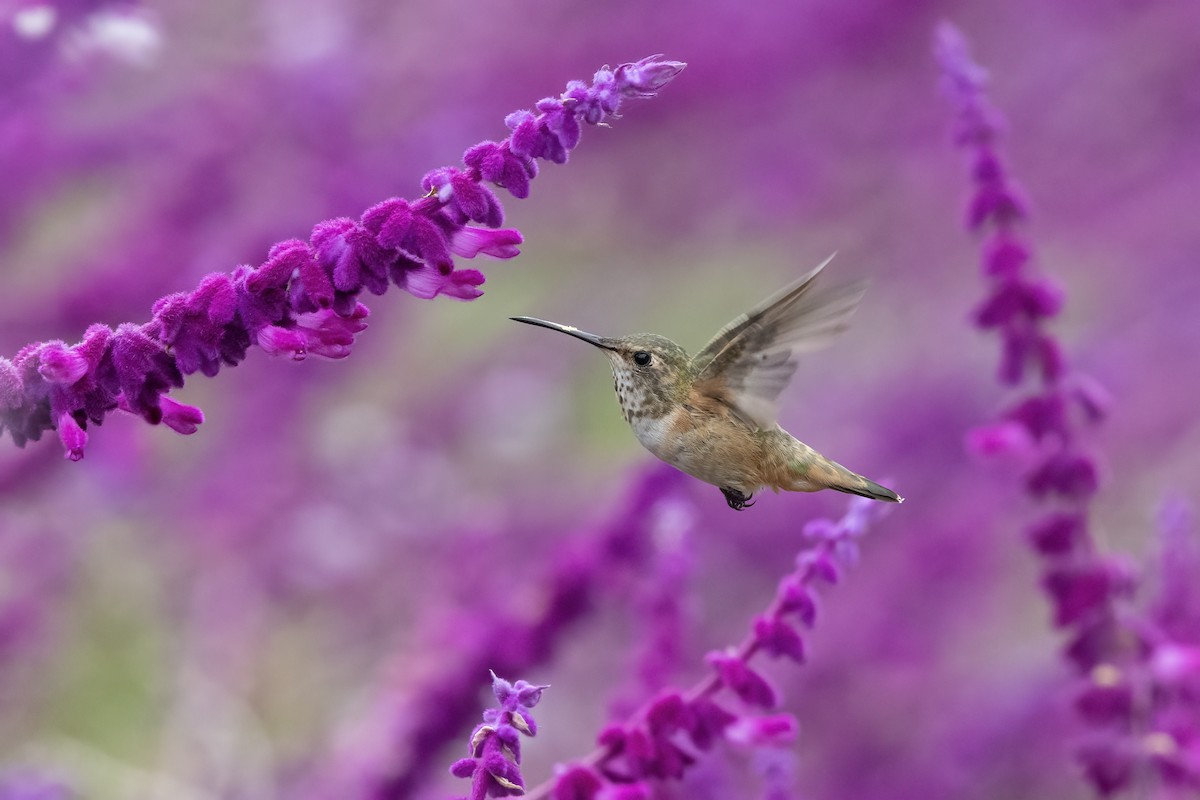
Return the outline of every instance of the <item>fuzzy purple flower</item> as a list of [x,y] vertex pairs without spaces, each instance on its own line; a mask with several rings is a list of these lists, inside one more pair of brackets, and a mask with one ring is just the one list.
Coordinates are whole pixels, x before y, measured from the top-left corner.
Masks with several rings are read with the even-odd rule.
[[[968,435],[968,449],[979,455],[1013,456],[1025,467],[1024,486],[1030,497],[1050,507],[1028,530],[1028,540],[1043,563],[1041,585],[1052,606],[1054,625],[1071,632],[1065,655],[1082,676],[1075,700],[1076,711],[1093,733],[1076,751],[1085,773],[1096,792],[1105,797],[1129,788],[1139,770],[1152,769],[1166,786],[1193,790],[1200,786],[1200,760],[1196,756],[1200,733],[1200,705],[1194,692],[1200,662],[1193,657],[1197,641],[1165,624],[1162,612],[1141,615],[1131,605],[1139,580],[1122,558],[1102,554],[1089,529],[1088,508],[1101,483],[1096,460],[1079,445],[1090,428],[1103,420],[1109,407],[1107,396],[1090,377],[1072,373],[1058,341],[1045,324],[1062,309],[1063,289],[1031,272],[1036,259],[1021,230],[1028,206],[1023,193],[1010,179],[996,149],[1003,123],[982,92],[987,74],[971,60],[963,36],[950,25],[939,28],[936,51],[943,71],[943,84],[958,113],[956,140],[971,154],[975,196],[968,204],[968,228],[984,234],[983,273],[992,289],[973,317],[978,328],[998,331],[1002,344],[1000,380],[1007,385],[1035,384],[995,422]],[[1187,580],[1163,584],[1193,584],[1200,560],[1186,558],[1187,536],[1170,536],[1172,556],[1164,565],[1167,576],[1189,561]],[[1200,606],[1181,613],[1192,631],[1200,631]],[[1178,689],[1177,680],[1192,681],[1193,691]]]
[[563,637],[596,608],[598,597],[616,592],[626,574],[637,571],[655,553],[653,539],[670,527],[688,522],[681,508],[687,477],[665,464],[655,463],[637,475],[624,499],[606,522],[569,537],[551,559],[538,591],[545,598],[536,614],[509,605],[481,608],[458,627],[461,646],[453,653],[453,668],[443,670],[412,692],[413,702],[398,710],[383,700],[375,713],[389,720],[404,719],[389,752],[405,754],[399,767],[390,761],[376,766],[368,779],[370,796],[382,800],[410,797],[428,777],[442,745],[461,734],[461,726],[476,714],[477,676],[490,667],[509,674],[529,670],[553,657]]
[[393,197],[368,209],[359,219],[340,218],[316,224],[308,241],[291,239],[272,246],[264,263],[204,277],[195,290],[167,295],[154,304],[152,320],[142,325],[92,326],[77,346],[55,341],[26,346],[12,360],[0,359],[0,433],[7,430],[17,446],[39,439],[46,430],[57,430],[68,457],[78,461],[85,453],[88,423],[98,425],[117,407],[138,415],[153,425],[164,422],[180,433],[193,433],[203,418],[197,408],[181,414],[182,404],[163,404],[166,393],[196,371],[208,376],[241,362],[252,345],[272,355],[302,362],[309,355],[336,360],[347,356],[369,313],[357,298],[364,291],[380,296],[393,285],[423,299],[445,296],[468,301],[480,295],[485,276],[477,270],[455,268],[454,257],[473,258],[480,254],[506,259],[516,256],[523,237],[514,229],[500,229],[504,210],[486,183],[498,185],[519,198],[527,197],[538,157],[563,164],[580,139],[582,122],[597,124],[616,112],[623,98],[652,96],[685,66],[656,56],[597,72],[590,86],[574,80],[560,97],[540,100],[536,112],[522,111],[507,118],[513,135],[501,142],[486,141],[467,150],[463,167],[443,167],[427,174],[421,184],[427,195],[412,201]]
[[535,736],[538,728],[530,711],[539,701],[546,686],[536,686],[519,679],[514,685],[492,673],[492,688],[499,705],[484,712],[483,721],[472,733],[469,748],[470,756],[458,761],[449,769],[454,776],[472,779],[468,800],[482,800],[487,797],[502,797],[523,794],[525,784],[520,771],[521,755],[521,738]]
[[[753,621],[751,634],[738,646],[706,656],[713,673],[687,691],[665,690],[625,722],[609,725],[599,734],[597,750],[529,793],[530,798],[570,798],[574,800],[599,800],[632,794],[649,797],[650,781],[680,778],[708,750],[722,740],[748,747],[777,746],[796,737],[797,723],[789,714],[764,715],[758,712],[776,707],[779,699],[776,690],[750,663],[759,652],[804,663],[803,641],[795,623],[811,626],[815,616],[814,595],[820,583],[832,583],[837,563],[850,567],[857,556],[857,542],[873,521],[889,509],[864,498],[854,498],[841,520],[813,520],[804,529],[812,544],[797,557],[795,571],[782,578],[770,607]],[[715,698],[723,689],[749,711],[738,713]]]

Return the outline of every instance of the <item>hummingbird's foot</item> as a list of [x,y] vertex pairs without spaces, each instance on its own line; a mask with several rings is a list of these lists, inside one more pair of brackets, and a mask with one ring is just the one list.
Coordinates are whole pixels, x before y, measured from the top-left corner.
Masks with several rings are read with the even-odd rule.
[[725,497],[730,508],[737,510],[743,510],[754,505],[750,500],[754,496],[751,494],[746,494],[734,489],[720,488]]

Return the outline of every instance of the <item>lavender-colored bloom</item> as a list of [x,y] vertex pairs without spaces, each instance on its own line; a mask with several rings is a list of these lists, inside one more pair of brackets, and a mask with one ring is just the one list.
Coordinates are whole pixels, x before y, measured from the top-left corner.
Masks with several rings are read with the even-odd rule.
[[775,599],[764,613],[755,619],[750,635],[737,647],[707,655],[713,674],[686,691],[666,690],[624,723],[608,725],[598,736],[598,750],[527,794],[531,798],[562,797],[596,800],[616,795],[606,792],[624,787],[641,793],[651,780],[678,779],[716,742],[728,739],[744,746],[776,746],[795,737],[797,722],[787,714],[736,713],[715,698],[724,689],[748,709],[772,709],[778,704],[778,693],[750,663],[759,652],[803,662],[803,644],[792,620],[812,624],[811,604],[796,597],[810,597],[820,583],[832,583],[836,562],[850,567],[857,555],[856,540],[865,533],[872,521],[888,511],[885,507],[864,498],[853,498],[841,520],[813,520],[805,528],[812,545],[797,556],[795,571],[780,580]]
[[520,771],[521,755],[520,741],[523,736],[536,736],[537,725],[530,712],[540,699],[547,686],[537,686],[518,679],[515,685],[492,674],[492,689],[500,705],[484,712],[483,721],[472,733],[469,746],[469,756],[456,762],[451,768],[451,773],[458,777],[472,779],[468,800],[482,800],[487,797],[502,797],[523,794],[525,784]]
[[[1012,385],[1035,383],[1026,396],[1001,415],[1001,420],[971,434],[967,446],[975,453],[1008,454],[1018,450],[1027,465],[1024,485],[1031,498],[1052,505],[1028,530],[1029,540],[1042,562],[1042,586],[1052,605],[1054,625],[1072,632],[1065,654],[1082,675],[1074,706],[1095,735],[1077,749],[1080,762],[1095,791],[1104,797],[1129,788],[1139,770],[1151,768],[1166,786],[1200,788],[1200,706],[1188,691],[1179,691],[1172,681],[1192,678],[1200,664],[1193,656],[1195,641],[1178,641],[1163,618],[1163,610],[1176,605],[1168,600],[1146,619],[1130,605],[1139,581],[1123,559],[1102,555],[1089,530],[1088,508],[1101,483],[1096,461],[1079,446],[1088,429],[1104,419],[1108,400],[1092,379],[1072,373],[1062,349],[1045,324],[1063,307],[1063,291],[1045,279],[1032,276],[1033,250],[1021,233],[1028,206],[1023,193],[1011,180],[995,148],[1003,125],[983,94],[986,73],[970,60],[965,39],[948,23],[939,29],[936,52],[943,71],[943,84],[958,113],[957,139],[972,158],[975,196],[968,205],[968,228],[985,234],[983,271],[992,291],[974,315],[977,327],[998,331],[1002,340],[1001,382]],[[1163,571],[1170,577],[1177,561],[1197,566],[1188,556],[1187,536],[1169,534],[1171,556]],[[1193,606],[1178,616],[1194,625],[1200,610]],[[1163,584],[1175,587],[1184,582],[1166,577]],[[1167,514],[1170,520],[1181,519],[1178,511]],[[1163,596],[1180,596],[1174,587]],[[1194,568],[1186,581],[1195,582]]]
[[[164,411],[162,397],[197,371],[211,377],[223,367],[239,364],[253,344],[273,355],[300,361],[311,355],[335,359],[347,356],[357,334],[364,330],[367,310],[356,298],[365,290],[379,296],[392,284],[424,300],[441,295],[467,300],[480,296],[484,276],[477,270],[456,270],[453,255],[471,259],[481,253],[499,258],[514,257],[523,238],[517,230],[495,230],[502,222],[502,208],[485,182],[507,188],[515,197],[527,197],[538,157],[561,163],[580,140],[580,120],[596,125],[616,112],[625,97],[650,97],[685,66],[656,56],[597,72],[591,87],[574,81],[563,96],[539,100],[537,113],[520,112],[508,119],[514,133],[502,142],[484,142],[469,149],[464,156],[465,168],[445,167],[427,174],[421,184],[428,194],[414,201],[393,198],[371,207],[357,220],[342,218],[317,223],[308,242],[292,239],[274,245],[262,265],[206,276],[192,292],[171,294],[156,302],[150,323],[91,327],[77,346],[54,341],[26,346],[11,361],[0,358],[0,432],[7,430],[17,445],[38,439],[46,430],[57,430],[69,459],[83,458],[89,423],[98,425],[118,406],[158,425],[178,404]],[[203,417],[196,410],[183,421],[173,413],[168,424],[180,433],[193,433]]]
[[396,730],[387,753],[403,756],[399,762],[387,761],[375,767],[365,779],[369,796],[383,800],[410,797],[437,767],[436,756],[444,744],[461,733],[461,728],[477,711],[477,675],[489,669],[509,674],[529,671],[554,655],[562,638],[595,609],[599,597],[613,593],[625,575],[637,569],[655,553],[654,537],[662,533],[663,525],[688,524],[680,506],[688,477],[668,466],[657,462],[634,478],[624,499],[610,518],[571,537],[549,560],[546,574],[538,583],[544,600],[539,613],[531,615],[509,606],[480,608],[468,619],[454,622],[462,646],[451,654],[452,665],[412,692],[411,702],[395,709],[383,699],[377,712],[385,716],[387,728]]

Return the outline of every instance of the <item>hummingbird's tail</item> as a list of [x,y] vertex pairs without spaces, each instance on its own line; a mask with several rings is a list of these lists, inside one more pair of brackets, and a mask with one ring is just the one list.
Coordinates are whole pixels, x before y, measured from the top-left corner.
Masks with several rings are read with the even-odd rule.
[[903,502],[903,498],[893,491],[825,457],[810,447],[780,430],[780,436],[788,436],[789,441],[783,450],[788,454],[783,471],[782,480],[766,484],[793,491],[816,491],[827,488],[876,500],[898,503]]
[[851,473],[852,479],[843,483],[831,484],[827,487],[843,493],[853,494],[868,498],[887,502],[902,503],[904,498],[891,490],[860,475]]

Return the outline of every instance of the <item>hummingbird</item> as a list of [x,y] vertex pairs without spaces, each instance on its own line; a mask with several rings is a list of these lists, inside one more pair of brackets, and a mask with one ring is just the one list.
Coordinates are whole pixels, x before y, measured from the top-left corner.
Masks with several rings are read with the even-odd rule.
[[829,489],[889,502],[903,502],[897,493],[828,459],[784,430],[777,422],[778,398],[797,368],[796,355],[821,347],[847,326],[848,320],[866,291],[862,282],[822,292],[813,291],[816,279],[832,257],[724,327],[693,357],[671,339],[647,333],[611,338],[588,333],[574,327],[521,315],[511,320],[556,330],[587,342],[601,350],[611,363],[615,391],[624,417],[643,446],[660,459],[686,473],[721,490],[730,508],[740,511],[752,505],[752,496],[761,489],[807,492]]

